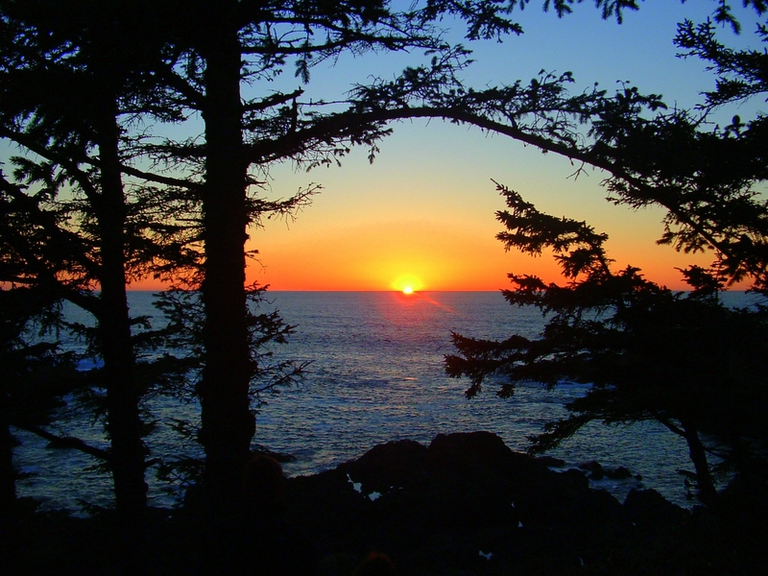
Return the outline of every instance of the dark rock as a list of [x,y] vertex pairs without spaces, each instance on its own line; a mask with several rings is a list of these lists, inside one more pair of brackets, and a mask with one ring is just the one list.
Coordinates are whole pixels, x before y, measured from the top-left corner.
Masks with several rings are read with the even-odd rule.
[[252,453],[268,456],[274,459],[280,463],[287,463],[296,461],[296,456],[288,453],[277,452],[270,449],[262,445],[256,445]]
[[688,511],[668,501],[656,491],[651,489],[641,490],[631,489],[624,502],[623,507],[632,521],[638,524],[678,524],[685,521],[690,515]]
[[485,432],[436,436],[428,448],[413,441],[391,442],[374,448],[357,460],[315,476],[290,479],[287,491],[288,518],[300,523],[317,539],[316,546],[337,563],[339,558],[362,558],[373,549],[387,554],[403,574],[447,573],[451,570],[474,572],[525,558],[546,559],[546,565],[574,564],[579,548],[600,541],[613,531],[606,526],[621,520],[622,507],[608,492],[591,490],[584,475],[578,471],[554,472],[538,459],[511,451],[498,436]]
[[539,456],[535,459],[549,468],[564,468],[566,464],[565,460],[549,456]]
[[604,469],[600,463],[595,461],[589,461],[578,465],[578,469],[589,472],[588,478],[592,480],[601,480],[605,475]]
[[627,468],[623,466],[619,466],[618,468],[612,469],[604,469],[605,477],[614,480],[622,480],[631,478],[632,474]]
[[759,508],[763,510],[768,509],[768,482],[763,478],[745,474],[737,474],[731,479],[726,487],[720,495],[720,500],[721,504],[731,508]]
[[585,471],[590,472],[597,470],[602,470],[602,466],[599,462],[592,460],[594,461],[588,461],[577,464],[578,469]]

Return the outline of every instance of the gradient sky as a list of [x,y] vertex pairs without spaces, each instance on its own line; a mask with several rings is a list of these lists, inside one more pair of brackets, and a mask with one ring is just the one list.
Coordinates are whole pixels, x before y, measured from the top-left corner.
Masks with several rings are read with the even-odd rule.
[[[535,273],[555,281],[558,276],[550,257],[533,259],[506,250],[494,237],[501,230],[494,213],[505,207],[491,178],[516,190],[543,211],[584,220],[610,235],[609,253],[619,268],[631,264],[640,267],[647,277],[675,288],[683,286],[676,268],[692,263],[691,257],[654,244],[662,230],[660,210],[633,211],[608,204],[600,184],[604,174],[593,170],[573,180],[574,167],[566,159],[527,148],[503,136],[488,135],[473,128],[423,120],[394,124],[394,134],[380,143],[381,152],[370,166],[363,148],[344,159],[342,168],[319,168],[307,173],[285,164],[270,172],[270,197],[287,197],[311,183],[321,184],[324,190],[292,222],[268,220],[262,228],[252,228],[248,248],[259,250],[259,260],[249,264],[248,277],[276,290],[400,290],[406,282],[418,290],[495,290],[508,286],[507,273]],[[522,37],[510,37],[503,43],[488,42],[472,43],[476,61],[465,76],[476,87],[531,79],[541,70],[574,72],[576,92],[596,82],[612,91],[618,80],[628,80],[645,92],[662,93],[668,103],[688,107],[699,101],[698,92],[713,88],[713,80],[701,61],[676,59],[673,43],[677,22],[686,17],[702,22],[716,5],[710,0],[694,0],[683,5],[673,0],[646,0],[638,12],[626,13],[624,24],[602,20],[590,1],[575,8],[575,13],[563,19],[543,12],[539,1],[516,13],[526,32]],[[338,93],[339,87],[365,81],[371,73],[391,78],[405,63],[419,61],[406,55],[371,55],[316,67],[305,97]],[[754,42],[754,15],[746,12],[742,37],[735,38],[729,29],[722,29],[723,40],[739,45]],[[288,74],[277,85],[297,87],[297,80]],[[752,115],[745,110],[739,111],[744,119]],[[696,262],[708,264],[706,257]]]

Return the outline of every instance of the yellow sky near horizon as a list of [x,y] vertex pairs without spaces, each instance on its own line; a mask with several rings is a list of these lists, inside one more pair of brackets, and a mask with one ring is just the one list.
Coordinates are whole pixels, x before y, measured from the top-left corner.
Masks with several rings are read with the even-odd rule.
[[[574,180],[574,166],[566,159],[523,146],[508,139],[488,136],[456,126],[403,125],[395,127],[395,134],[383,143],[381,156],[370,166],[362,150],[346,159],[341,167],[316,169],[308,174],[285,167],[272,173],[272,196],[284,198],[313,182],[323,182],[323,190],[292,220],[270,220],[250,229],[246,249],[259,251],[257,257],[248,261],[247,281],[270,286],[270,290],[338,291],[401,290],[406,276],[416,290],[453,291],[494,291],[508,287],[507,273],[540,275],[545,281],[563,282],[551,255],[534,257],[507,250],[494,236],[503,229],[494,214],[506,207],[492,179],[520,192],[543,212],[584,220],[609,236],[607,247],[617,269],[632,265],[641,268],[646,277],[677,290],[686,288],[676,267],[709,264],[709,255],[680,254],[668,246],[656,246],[664,213],[661,209],[632,210],[606,202],[601,172],[590,170]],[[421,167],[422,157],[408,157],[406,144],[415,139],[442,141],[442,161]],[[135,285],[133,289],[159,289],[159,283],[148,281]]]
[[[364,158],[350,158],[343,166],[305,174],[282,174],[276,181],[320,176],[325,188],[293,222],[268,221],[262,229],[252,229],[248,247],[259,251],[258,261],[249,263],[248,278],[277,290],[380,290],[401,289],[401,277],[408,276],[423,290],[459,291],[496,290],[507,287],[509,272],[541,275],[546,281],[560,281],[560,274],[551,256],[532,257],[508,250],[494,236],[503,229],[494,214],[506,207],[491,178],[519,191],[542,211],[586,221],[610,236],[608,251],[619,269],[630,264],[642,268],[648,277],[676,289],[684,287],[674,267],[708,263],[708,257],[691,257],[654,244],[661,233],[662,210],[633,211],[606,203],[601,172],[589,171],[575,180],[570,177],[575,169],[568,160],[497,137],[491,139],[462,127],[405,125],[395,127],[395,135],[382,146],[382,155],[370,166]],[[420,168],[420,158],[410,159],[401,152],[407,141],[418,138],[441,140],[445,160]]]

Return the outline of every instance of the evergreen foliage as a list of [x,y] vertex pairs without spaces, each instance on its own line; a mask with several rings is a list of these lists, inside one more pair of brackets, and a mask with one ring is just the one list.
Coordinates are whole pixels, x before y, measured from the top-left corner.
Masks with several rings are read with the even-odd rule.
[[[516,192],[498,184],[509,208],[496,214],[505,229],[497,237],[507,248],[534,255],[550,253],[559,265],[566,284],[546,283],[533,275],[509,274],[513,287],[502,292],[510,305],[538,307],[546,319],[546,327],[536,340],[514,335],[500,343],[452,335],[458,353],[445,357],[448,375],[470,378],[469,398],[480,392],[484,381],[501,379],[498,395],[509,398],[519,381],[544,382],[550,387],[576,382],[591,384],[586,394],[566,405],[571,416],[547,424],[544,433],[532,438],[532,452],[551,449],[593,420],[613,424],[655,420],[687,442],[701,501],[716,503],[716,472],[735,472],[767,478],[768,430],[761,415],[768,403],[768,305],[768,205],[762,192],[766,179],[765,116],[761,113],[746,123],[736,116],[726,128],[708,125],[708,116],[721,105],[765,93],[763,74],[766,52],[730,50],[716,40],[711,21],[698,26],[686,21],[680,25],[676,42],[687,56],[698,56],[710,62],[719,79],[716,90],[705,94],[705,102],[695,111],[669,110],[659,102],[654,107],[658,112],[649,119],[628,111],[618,99],[599,114],[590,134],[595,139],[574,156],[609,172],[605,183],[612,202],[638,208],[654,205],[665,207],[664,232],[658,242],[687,253],[706,251],[714,257],[710,268],[692,266],[680,271],[692,290],[680,294],[646,279],[631,265],[617,271],[604,246],[608,238],[584,222],[543,214]],[[746,308],[730,308],[721,296],[725,287],[749,282],[755,301]],[[756,2],[753,6],[761,15],[767,7]],[[765,28],[759,25],[757,32],[765,43]]]
[[[140,397],[147,391],[131,330],[141,320],[130,318],[126,294],[128,283],[154,272],[160,274],[185,267],[190,261],[187,228],[173,221],[181,205],[169,188],[161,196],[156,188],[125,179],[120,164],[133,158],[131,138],[126,136],[126,128],[138,115],[166,119],[173,114],[160,112],[165,94],[147,71],[155,46],[134,37],[139,12],[114,12],[116,5],[99,10],[87,3],[44,3],[7,1],[2,4],[2,45],[0,133],[22,153],[11,158],[12,173],[2,179],[4,223],[0,240],[6,257],[0,280],[15,290],[25,285],[55,301],[65,299],[93,315],[97,328],[71,327],[88,339],[94,357],[102,358],[102,364],[88,373],[90,386],[107,390],[103,401],[97,393],[81,396],[95,400],[97,419],[102,415],[110,446],[108,453],[83,443],[57,437],[42,427],[27,428],[54,442],[66,444],[101,458],[113,473],[117,511],[132,526],[141,517],[146,500],[144,435],[148,429],[141,419]],[[140,43],[141,49],[122,51],[130,38]]]
[[539,307],[546,319],[546,328],[536,340],[516,335],[498,343],[452,335],[457,354],[446,357],[446,369],[449,375],[470,377],[469,398],[480,392],[483,382],[493,376],[504,379],[497,393],[502,397],[512,396],[517,382],[542,382],[551,387],[575,382],[592,384],[585,395],[567,404],[571,416],[547,425],[544,433],[532,439],[532,452],[550,450],[591,421],[613,424],[655,420],[686,440],[696,472],[695,476],[703,501],[714,500],[714,482],[706,453],[715,454],[718,469],[764,474],[768,432],[761,415],[768,400],[768,390],[764,382],[768,359],[768,309],[763,303],[747,309],[729,308],[718,295],[724,286],[705,270],[694,267],[684,271],[694,290],[687,293],[678,293],[645,279],[635,267],[614,270],[603,246],[608,236],[597,233],[584,222],[542,214],[513,191],[500,186],[509,208],[497,215],[507,230],[498,235],[508,248],[534,254],[550,249],[569,282],[564,285],[548,284],[530,275],[509,275],[514,288],[502,292],[510,305]]

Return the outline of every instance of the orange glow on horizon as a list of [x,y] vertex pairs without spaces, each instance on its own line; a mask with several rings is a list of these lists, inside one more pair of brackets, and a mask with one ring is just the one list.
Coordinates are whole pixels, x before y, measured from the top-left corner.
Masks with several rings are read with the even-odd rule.
[[127,289],[133,291],[147,291],[158,292],[166,290],[170,287],[170,282],[160,280],[153,278],[148,278],[129,283]]
[[[434,291],[495,291],[510,288],[509,273],[536,275],[547,283],[567,284],[550,253],[535,258],[512,251],[507,252],[494,237],[495,225],[487,231],[471,232],[446,224],[415,222],[348,227],[340,231],[326,231],[322,240],[315,236],[316,229],[301,234],[294,230],[283,236],[255,233],[247,248],[259,248],[258,259],[248,261],[246,284],[267,285],[271,291],[402,291],[409,286],[415,294]],[[612,243],[611,257],[615,258],[613,269],[618,271],[630,264],[637,266],[646,278],[675,290],[689,290],[676,267],[683,268],[692,263],[708,266],[711,254],[680,254],[669,248],[631,238]],[[158,290],[168,287],[156,280],[148,279],[131,285],[130,290]]]
[[417,291],[420,291],[424,289],[424,285],[420,280],[413,276],[409,275],[404,275],[398,277],[391,285],[395,290],[403,292],[405,294],[412,294]]
[[[457,280],[451,283],[445,282],[431,282],[427,289],[421,283],[410,285],[391,283],[389,287],[385,284],[349,278],[339,280],[325,279],[319,281],[307,278],[299,273],[270,278],[265,281],[262,274],[255,274],[250,270],[246,285],[250,285],[256,279],[260,285],[268,285],[270,291],[388,291],[393,290],[408,296],[421,295],[425,290],[437,292],[446,291],[460,292],[467,291],[497,291],[511,287],[507,274],[498,265],[482,276]],[[642,275],[674,290],[690,290],[690,286],[683,282],[678,271],[674,270],[663,278],[655,274],[641,270]],[[138,291],[161,291],[169,288],[170,284],[151,279],[147,279],[131,283],[127,290]],[[529,269],[516,268],[520,273],[539,274],[546,283],[553,282],[560,285],[567,284],[556,269],[534,271]],[[746,290],[750,286],[745,282],[730,286],[729,290]]]
[[[507,254],[505,258],[484,261],[447,263],[442,267],[434,265],[435,270],[423,274],[424,282],[412,276],[397,277],[394,281],[386,281],[383,273],[368,274],[350,265],[342,265],[326,270],[321,274],[311,274],[311,265],[303,259],[294,261],[278,259],[274,263],[264,267],[252,266],[247,271],[247,286],[256,280],[261,285],[268,285],[271,291],[394,291],[407,294],[409,289],[412,294],[433,291],[496,291],[510,287],[508,272],[537,275],[547,283],[553,282],[562,286],[566,283],[553,263],[545,258],[513,257]],[[678,271],[659,263],[641,270],[641,274],[674,290],[687,290],[691,288],[683,282]],[[129,290],[161,291],[168,288],[170,284],[151,279],[131,283]],[[737,285],[730,289],[745,290],[747,285]],[[460,274],[462,266],[466,266],[466,274]]]

